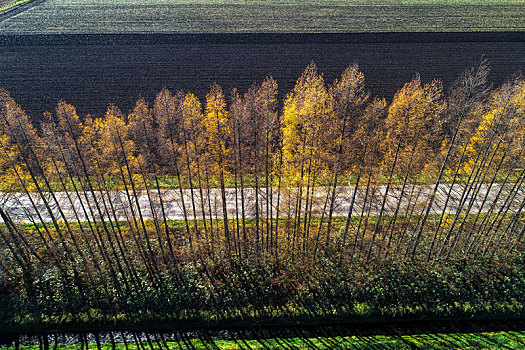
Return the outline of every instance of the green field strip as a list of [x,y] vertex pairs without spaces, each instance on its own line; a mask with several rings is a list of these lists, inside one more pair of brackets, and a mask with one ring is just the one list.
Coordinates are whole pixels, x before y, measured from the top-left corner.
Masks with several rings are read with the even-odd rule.
[[31,34],[146,33],[292,33],[406,32],[525,31],[525,4],[521,1],[491,1],[485,2],[470,0],[461,1],[427,0],[403,0],[388,4],[378,1],[367,2],[362,0],[346,1],[267,1],[263,3],[254,1],[207,1],[156,0],[144,1],[132,0],[111,2],[111,6],[100,0],[49,0],[38,9],[11,19],[0,26],[0,32],[15,34]]
[[[236,339],[215,339],[211,340],[197,339],[188,339],[176,341],[163,341],[154,335],[150,335],[151,341],[147,342],[105,343],[100,344],[100,349],[139,350],[146,348],[151,350],[174,349],[208,349],[212,348],[219,349],[257,349],[280,348],[311,349],[332,349],[336,348],[363,349],[447,349],[455,348],[466,349],[525,349],[525,331],[499,331],[497,332],[456,333],[437,333],[406,335],[341,336],[327,337],[296,337],[284,338],[245,339],[237,335]],[[80,348],[78,344],[53,344],[50,338],[50,345],[55,349],[71,350]],[[40,346],[19,346],[23,350],[37,350]],[[93,343],[88,346],[96,350],[97,345]],[[3,346],[0,350],[8,350],[14,348]]]
[[0,7],[0,14],[1,14],[13,9],[18,6],[28,3],[33,0],[19,0],[15,1],[9,2],[8,3]]

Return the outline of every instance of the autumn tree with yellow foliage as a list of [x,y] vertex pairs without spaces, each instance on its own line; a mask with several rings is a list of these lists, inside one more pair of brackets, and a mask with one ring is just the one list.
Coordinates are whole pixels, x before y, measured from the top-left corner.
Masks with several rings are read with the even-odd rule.
[[284,178],[290,191],[288,219],[292,225],[292,255],[295,249],[296,239],[302,231],[303,253],[307,247],[307,241],[309,233],[312,205],[315,198],[313,190],[327,174],[329,170],[327,159],[329,159],[328,146],[333,140],[335,123],[332,105],[323,77],[318,73],[316,65],[312,62],[298,80],[293,90],[287,96],[284,103],[282,122],[282,163]]

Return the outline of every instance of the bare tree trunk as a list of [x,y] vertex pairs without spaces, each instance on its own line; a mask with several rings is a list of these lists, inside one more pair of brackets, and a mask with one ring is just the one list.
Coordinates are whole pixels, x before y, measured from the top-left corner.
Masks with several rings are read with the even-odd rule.
[[[386,230],[387,231],[391,230],[390,231],[390,232],[385,253],[385,261],[388,257],[390,248],[395,228],[396,223],[401,205],[402,201],[404,198],[405,191],[408,179],[408,172],[407,172],[404,177],[403,184],[400,193],[399,198],[397,202],[395,211],[392,217]],[[386,238],[386,233],[383,240],[383,243],[385,238]]]
[[435,245],[439,236],[440,229],[444,219],[448,205],[449,200],[452,198],[452,192],[458,176],[467,148],[466,144],[462,152],[454,173],[453,179],[451,185],[450,183],[450,188],[447,194],[443,209],[440,216],[439,222],[436,227],[429,251],[427,257],[427,262],[429,262]]
[[[480,248],[483,244],[482,238],[486,237],[490,237],[489,241],[486,244],[486,248],[483,256],[485,256],[488,249],[492,244],[495,235],[497,235],[498,231],[513,203],[517,195],[525,177],[525,169],[523,169],[517,182],[515,182],[503,204],[500,208],[496,216],[489,226],[487,230],[485,231],[483,226],[480,230],[480,239],[477,243]],[[506,229],[500,236],[494,246],[493,253],[499,247],[503,238],[506,234]],[[476,240],[472,240],[465,255],[468,256],[476,244]],[[496,198],[493,203],[489,212],[490,214],[498,199]],[[507,176],[499,192],[501,192],[509,176]],[[494,236],[489,234],[494,230]],[[497,221],[495,229],[493,228]],[[508,175],[512,172],[511,170]]]
[[377,235],[380,223],[384,210],[388,195],[394,172],[395,167],[397,160],[401,144],[401,140],[399,139],[394,158],[390,171],[388,181],[383,198],[380,211],[377,220],[372,237],[369,248],[366,258],[366,263],[370,260],[375,239]]
[[[348,234],[349,229],[352,216],[356,197],[358,191],[360,179],[361,179],[361,171],[359,171],[357,178],[348,212],[346,219],[345,225],[342,242],[340,250],[340,254],[339,265],[342,266],[343,260],[343,256],[346,250],[346,241]],[[353,251],[355,248],[355,241],[354,244]]]
[[[369,171],[367,175],[367,183],[365,191],[365,196],[363,200],[358,226],[352,249],[351,258],[352,263],[353,261],[358,243],[360,243],[360,247],[358,257],[359,258],[361,253],[364,237],[365,239],[366,226],[366,222],[361,241],[359,242],[360,231],[367,204],[367,201],[369,193],[371,180],[372,177],[370,171]],[[371,200],[370,203],[372,202]]]

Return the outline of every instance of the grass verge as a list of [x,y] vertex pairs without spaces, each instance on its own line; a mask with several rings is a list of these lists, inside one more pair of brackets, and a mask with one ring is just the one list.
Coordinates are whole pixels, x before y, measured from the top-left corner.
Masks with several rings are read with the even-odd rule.
[[[461,332],[447,333],[409,334],[346,335],[329,335],[313,337],[308,335],[304,336],[277,336],[273,338],[254,338],[235,332],[228,332],[227,339],[216,338],[212,339],[186,337],[182,339],[166,338],[160,335],[136,336],[134,340],[125,342],[121,339],[112,343],[104,342],[90,344],[93,348],[104,349],[124,349],[129,350],[138,349],[211,349],[240,349],[305,348],[322,349],[345,348],[374,349],[382,348],[393,349],[412,349],[416,348],[435,349],[448,349],[452,348],[471,349],[481,349],[522,348],[525,344],[525,331],[497,331],[495,332]],[[52,349],[62,349],[66,350],[79,348],[79,344],[54,344],[51,340]],[[18,349],[29,350],[38,350],[41,345],[22,345]],[[10,346],[3,346],[0,350],[8,350]]]
[[18,6],[22,5],[23,4],[28,3],[33,0],[16,0],[14,1],[9,1],[6,3],[2,3],[2,5],[0,5],[0,14],[6,13],[6,12],[11,10]]

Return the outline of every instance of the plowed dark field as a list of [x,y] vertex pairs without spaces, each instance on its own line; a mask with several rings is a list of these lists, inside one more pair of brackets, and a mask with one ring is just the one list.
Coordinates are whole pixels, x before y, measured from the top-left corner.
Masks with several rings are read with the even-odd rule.
[[225,34],[197,36],[188,35],[159,37],[152,35],[132,37],[122,35],[89,37],[78,35],[58,37],[32,36],[6,42],[0,48],[0,87],[8,90],[18,102],[36,119],[45,110],[52,110],[60,98],[78,107],[80,113],[102,114],[109,103],[115,103],[125,111],[132,107],[140,95],[151,101],[163,87],[192,91],[202,99],[213,82],[221,84],[226,91],[237,86],[242,92],[255,82],[260,82],[269,74],[278,81],[281,94],[288,92],[310,61],[315,61],[329,84],[350,64],[358,63],[366,78],[367,86],[373,94],[389,98],[418,72],[425,83],[439,77],[448,86],[467,68],[477,65],[484,54],[491,62],[491,82],[499,84],[519,70],[525,70],[525,42],[483,41],[483,35],[474,41],[448,41],[456,38],[448,36],[440,37],[420,35],[417,40],[408,34],[394,34],[386,38],[373,38],[367,42],[354,42],[353,36],[339,37],[335,35],[271,36],[245,37]]

